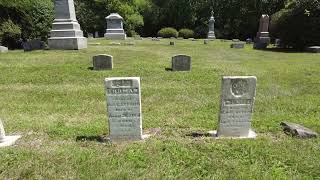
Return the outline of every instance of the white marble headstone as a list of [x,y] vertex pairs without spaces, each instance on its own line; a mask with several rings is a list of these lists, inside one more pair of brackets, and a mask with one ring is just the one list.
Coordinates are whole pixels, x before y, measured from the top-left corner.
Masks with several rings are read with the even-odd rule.
[[107,107],[109,123],[109,138],[113,141],[130,140],[134,141],[143,139],[142,130],[142,123],[141,102],[140,77],[126,77],[124,78],[106,78],[105,82],[107,101]]
[[247,138],[255,138],[256,134],[251,130],[251,119],[253,111],[254,104],[256,92],[256,85],[257,79],[253,76],[224,76],[222,79],[222,91],[220,109],[219,122],[217,134],[218,137],[224,137]]

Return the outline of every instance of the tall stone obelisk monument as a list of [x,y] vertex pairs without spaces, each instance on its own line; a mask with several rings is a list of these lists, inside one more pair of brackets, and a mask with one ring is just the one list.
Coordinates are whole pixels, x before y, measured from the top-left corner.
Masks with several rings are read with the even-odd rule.
[[211,15],[211,16],[209,20],[209,26],[208,39],[216,39],[214,30],[215,28],[215,24],[214,24],[215,22],[214,13],[212,10]]
[[51,37],[50,39],[49,37],[49,48],[52,49],[58,49],[75,50],[87,48],[87,40],[83,35],[83,31],[81,31],[80,26],[76,18],[75,9],[73,0],[55,0],[54,4],[55,6],[55,19],[53,23],[51,33],[50,31]]

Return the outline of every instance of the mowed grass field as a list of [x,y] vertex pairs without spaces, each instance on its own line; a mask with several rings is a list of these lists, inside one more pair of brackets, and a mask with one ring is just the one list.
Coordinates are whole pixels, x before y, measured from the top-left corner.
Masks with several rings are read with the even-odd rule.
[[[246,45],[245,49],[230,49],[230,42],[214,41],[205,46],[202,41],[176,40],[176,46],[169,46],[169,40],[164,39],[158,42],[147,39],[121,41],[121,46],[111,45],[111,41],[100,39],[91,39],[88,43],[101,43],[89,45],[88,49],[77,51],[36,51],[25,53],[19,50],[0,55],[0,117],[4,123],[7,134],[21,134],[22,138],[12,147],[0,149],[0,179],[320,179],[320,138],[312,139],[295,139],[284,134],[279,124],[285,120],[301,124],[320,133],[320,54],[304,53],[290,53],[253,50],[251,45]],[[156,136],[142,142],[112,144],[95,141],[95,136],[107,136],[108,128],[104,82],[105,77],[141,77],[143,129],[161,128],[161,132]],[[257,140],[235,140],[206,138],[194,138],[186,135],[195,132],[204,132],[217,129],[221,87],[221,79],[222,75],[254,75],[258,78],[256,100],[252,122],[252,127],[258,134]],[[177,54],[186,54],[192,56],[192,72],[173,72],[164,70],[171,67],[171,57]],[[111,54],[114,58],[114,71],[92,71],[92,56],[98,54]],[[89,137],[84,141],[76,141],[80,136]],[[132,41],[136,43],[132,46],[123,43]]]

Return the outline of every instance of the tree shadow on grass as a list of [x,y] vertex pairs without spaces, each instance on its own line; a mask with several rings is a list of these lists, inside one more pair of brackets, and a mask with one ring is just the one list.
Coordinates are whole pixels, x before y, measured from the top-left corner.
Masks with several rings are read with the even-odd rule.
[[88,67],[87,69],[92,71],[93,70],[95,69],[92,67]]
[[212,137],[212,135],[208,133],[198,132],[192,132],[187,134],[186,135],[186,136],[195,138],[204,137]]
[[173,71],[172,68],[165,68],[166,71]]

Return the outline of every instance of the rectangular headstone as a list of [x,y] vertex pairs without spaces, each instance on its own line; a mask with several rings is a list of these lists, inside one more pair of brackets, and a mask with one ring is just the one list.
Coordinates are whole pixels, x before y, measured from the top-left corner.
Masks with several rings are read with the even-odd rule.
[[107,107],[109,123],[109,132],[111,141],[124,140],[142,140],[142,123],[141,102],[140,79],[139,77],[127,77],[123,78],[106,78],[105,81],[107,101]]
[[256,90],[256,85],[257,79],[253,76],[224,76],[222,80],[222,92],[220,108],[219,125],[217,135],[225,137],[234,137],[253,138],[257,135],[251,130],[251,120],[255,98]]
[[186,55],[177,55],[172,57],[172,71],[190,71],[191,69],[191,57]]
[[112,56],[105,54],[99,54],[101,55],[94,56],[93,59],[93,69],[96,70],[112,70],[113,68],[113,56]]
[[233,43],[229,46],[232,48],[239,49],[243,49],[244,47],[244,43]]

